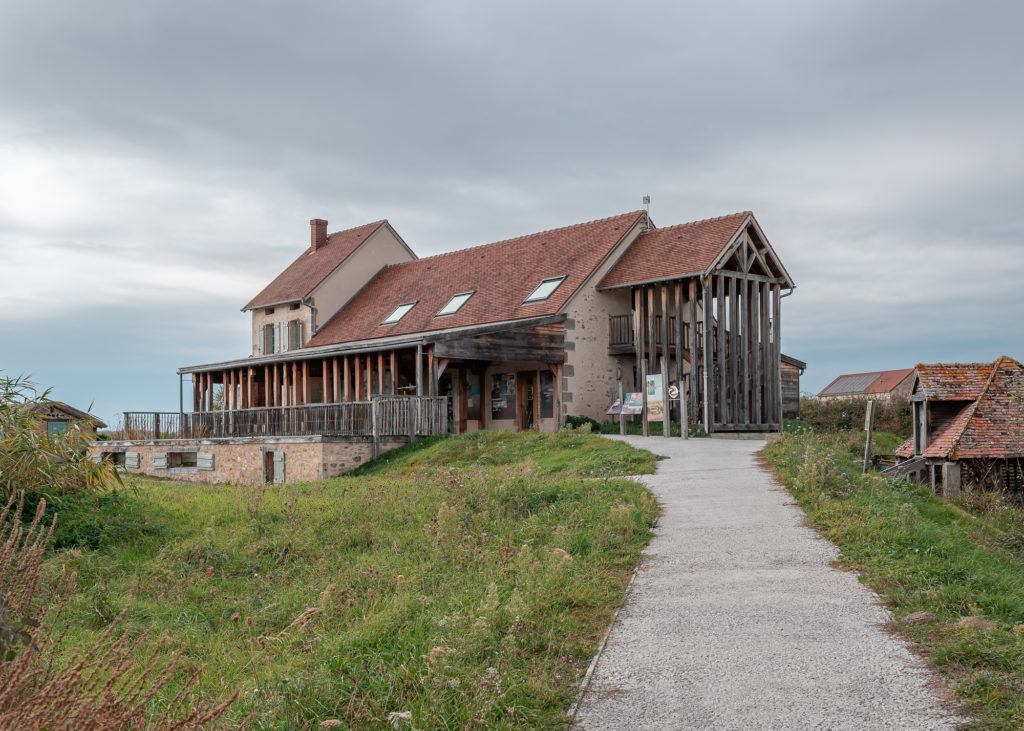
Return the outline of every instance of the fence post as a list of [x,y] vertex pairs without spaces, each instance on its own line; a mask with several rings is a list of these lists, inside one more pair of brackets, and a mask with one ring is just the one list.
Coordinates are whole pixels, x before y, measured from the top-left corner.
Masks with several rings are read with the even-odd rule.
[[408,397],[406,402],[408,406],[406,407],[408,424],[407,425],[410,444],[416,441],[417,437],[416,428],[416,412],[415,405],[418,400],[414,397]]
[[378,409],[380,402],[379,398],[371,396],[371,416],[372,428],[373,450],[372,455],[375,460],[379,455],[379,434]]
[[153,439],[156,440],[160,439],[160,416],[159,412],[154,412],[154,428]]

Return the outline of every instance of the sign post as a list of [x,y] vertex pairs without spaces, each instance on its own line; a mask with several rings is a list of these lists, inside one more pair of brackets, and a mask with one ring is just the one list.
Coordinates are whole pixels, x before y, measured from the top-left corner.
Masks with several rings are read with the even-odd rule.
[[862,474],[867,474],[869,467],[870,459],[871,441],[872,441],[874,401],[870,400],[866,403],[865,421],[866,441],[863,464],[863,469]]

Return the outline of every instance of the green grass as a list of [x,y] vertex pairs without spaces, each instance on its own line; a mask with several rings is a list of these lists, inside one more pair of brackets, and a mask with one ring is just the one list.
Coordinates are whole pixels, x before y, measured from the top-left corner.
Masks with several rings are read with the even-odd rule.
[[[872,473],[863,477],[856,461],[863,453],[863,432],[842,434],[788,434],[765,448],[765,454],[807,513],[810,521],[842,550],[841,564],[860,572],[861,580],[883,595],[906,636],[923,647],[932,662],[949,680],[951,687],[977,717],[977,728],[1024,728],[1024,510],[1009,503],[1003,496],[967,490],[955,504],[930,494],[929,489]],[[954,627],[963,616],[983,616],[997,625],[993,632]],[[895,434],[877,433],[875,452],[891,451],[900,439]],[[938,619],[934,623],[912,624],[902,621],[907,615],[920,611],[932,612]]]
[[642,485],[612,476],[653,472],[654,456],[589,434],[569,431],[555,434],[478,433],[450,439],[432,439],[396,451],[344,478],[283,486],[245,487],[145,481],[135,491],[62,505],[61,521],[69,524],[45,569],[51,578],[64,566],[79,572],[79,588],[70,604],[71,642],[94,640],[132,598],[129,623],[169,634],[174,645],[185,645],[186,669],[205,665],[200,691],[216,696],[243,689],[227,718],[235,723],[250,716],[250,728],[299,728],[338,718],[347,727],[387,727],[395,713],[409,712],[415,728],[512,727],[565,727],[564,713],[649,537],[658,506]]

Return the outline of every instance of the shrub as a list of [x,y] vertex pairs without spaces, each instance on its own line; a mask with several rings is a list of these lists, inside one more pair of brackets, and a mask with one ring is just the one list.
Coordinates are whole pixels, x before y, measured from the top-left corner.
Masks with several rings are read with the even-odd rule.
[[[859,430],[863,429],[867,401],[862,399],[823,400],[803,395],[800,400],[800,419],[819,431],[829,432]],[[894,433],[905,438],[910,436],[912,429],[912,408],[908,401],[897,401],[890,403],[875,401],[874,430]]]
[[111,464],[94,462],[88,457],[89,441],[95,437],[90,431],[76,423],[71,423],[66,431],[51,436],[40,428],[40,418],[31,408],[34,404],[49,402],[48,391],[40,393],[31,382],[23,378],[0,377],[0,501],[6,502],[19,490],[31,497],[53,496],[81,491],[97,491],[120,481],[115,470]]

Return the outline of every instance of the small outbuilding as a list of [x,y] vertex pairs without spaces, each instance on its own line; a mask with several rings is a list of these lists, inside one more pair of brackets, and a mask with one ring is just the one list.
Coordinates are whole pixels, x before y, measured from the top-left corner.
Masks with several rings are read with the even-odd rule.
[[899,369],[840,375],[835,379],[818,394],[818,398],[824,401],[831,401],[851,399],[872,400],[888,403],[907,400],[913,384],[915,369]]
[[73,424],[77,424],[90,431],[106,428],[107,424],[96,417],[86,412],[59,401],[40,401],[31,405],[30,410],[40,418],[40,430],[52,435],[58,434],[66,430]]
[[1018,492],[1024,490],[1024,369],[1015,359],[1003,356],[991,363],[919,364],[916,368],[910,398],[914,411],[913,435],[896,450],[895,454],[902,461],[889,471],[929,479],[934,489],[957,490],[963,482],[986,488]]

